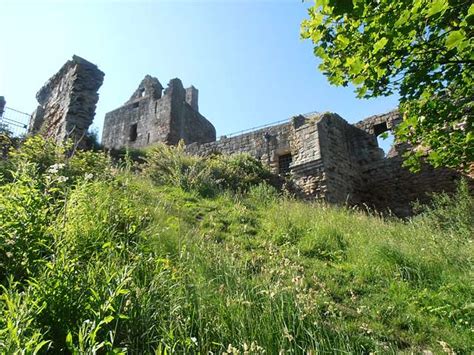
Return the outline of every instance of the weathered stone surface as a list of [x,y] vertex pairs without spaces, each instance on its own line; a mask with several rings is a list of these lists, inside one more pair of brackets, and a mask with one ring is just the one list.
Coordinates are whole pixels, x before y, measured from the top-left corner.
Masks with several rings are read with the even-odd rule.
[[[291,176],[297,188],[297,193],[308,199],[323,199],[331,203],[355,205],[362,205],[383,212],[388,211],[399,216],[411,215],[411,203],[416,200],[427,202],[433,192],[453,192],[461,175],[455,171],[424,166],[420,173],[414,174],[402,167],[402,155],[410,146],[395,142],[387,157],[378,146],[377,135],[392,130],[401,122],[400,114],[396,111],[369,117],[353,125],[334,113],[298,115],[287,122],[231,137],[222,136],[217,142],[215,127],[198,112],[198,90],[192,86],[185,89],[179,79],[172,79],[165,90],[158,79],[147,75],[124,105],[106,114],[104,124],[102,143],[106,148],[115,149],[126,147],[145,147],[159,141],[174,146],[181,140],[185,141],[187,153],[199,155],[247,153],[263,162],[276,174]],[[37,94],[39,104],[30,121],[29,132],[42,134],[60,141],[69,138],[81,141],[93,119],[98,96],[97,91],[102,83],[104,75],[95,65],[74,55],[45,85]],[[5,104],[4,98],[0,96],[0,115]],[[465,176],[474,190],[473,179]]]
[[36,96],[39,105],[32,116],[28,130],[30,134],[40,134],[46,137],[51,137],[58,141],[63,141],[68,138],[81,145],[84,141],[85,135],[94,118],[96,105],[99,97],[97,92],[103,82],[104,74],[97,66],[77,56],[73,56],[72,60],[67,61],[63,66],[38,92]]
[[[429,202],[431,193],[447,192],[452,194],[456,189],[458,180],[463,176],[454,170],[440,168],[436,169],[426,164],[422,166],[421,171],[415,174],[403,167],[403,153],[411,148],[408,144],[395,141],[386,157],[364,161],[359,167],[361,180],[357,190],[358,201],[379,211],[389,211],[399,216],[407,216],[412,214],[412,202],[417,201],[424,203]],[[370,133],[374,138],[385,131],[393,130],[402,119],[397,110],[388,113],[369,117],[354,125]],[[464,176],[472,187],[474,182],[468,176]]]
[[460,173],[446,169],[434,169],[426,165],[419,174],[414,174],[403,168],[401,154],[404,149],[410,149],[405,145],[395,144],[387,158],[378,146],[377,136],[384,131],[393,129],[400,121],[399,113],[395,111],[383,115],[373,116],[354,125],[348,123],[335,113],[326,113],[309,116],[295,116],[290,122],[228,138],[224,137],[218,141],[204,144],[193,143],[185,147],[188,153],[200,155],[206,155],[216,152],[225,154],[248,153],[268,165],[275,174],[281,171],[281,157],[291,155],[290,172],[303,197],[310,199],[323,199],[331,203],[355,205],[362,205],[384,212],[390,212],[399,216],[407,216],[411,214],[411,203],[416,200],[427,203],[430,193],[443,191],[454,192]]
[[215,141],[216,135],[214,126],[203,116],[198,111],[198,90],[192,86],[186,90],[179,79],[172,79],[162,95],[163,87],[157,79],[147,75],[129,100],[121,107],[106,114],[104,124],[102,142],[105,147],[111,149],[117,149],[125,147],[144,147],[157,142],[163,142],[175,146],[181,139],[187,144],[195,142],[203,143]]
[[107,114],[105,120],[102,141],[106,148],[143,147],[159,141],[174,145],[181,139],[185,140],[187,153],[198,155],[247,153],[263,162],[276,174],[285,175],[289,173],[298,189],[298,194],[307,199],[323,199],[331,203],[355,205],[361,205],[384,212],[388,211],[399,216],[411,215],[411,203],[416,200],[427,203],[430,193],[444,191],[453,192],[460,174],[446,169],[434,169],[426,165],[419,174],[414,174],[402,167],[402,154],[409,146],[395,143],[387,156],[378,146],[377,135],[392,130],[401,120],[399,113],[394,111],[381,115],[372,116],[353,125],[334,113],[299,115],[284,123],[230,137],[223,136],[216,142],[214,126],[198,113],[198,91],[193,87],[184,89],[179,79],[172,79],[162,95],[162,86],[156,78],[146,76],[131,98],[121,107]]
[[384,114],[371,116],[361,121],[357,122],[354,126],[363,130],[371,134],[376,136],[384,132],[384,131],[391,130],[395,127],[401,122],[402,118],[398,110],[394,110]]

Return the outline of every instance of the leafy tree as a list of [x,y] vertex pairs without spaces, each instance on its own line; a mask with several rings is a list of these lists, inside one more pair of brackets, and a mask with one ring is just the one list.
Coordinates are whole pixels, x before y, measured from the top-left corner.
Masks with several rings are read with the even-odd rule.
[[474,71],[474,4],[469,0],[316,0],[315,5],[308,9],[309,18],[304,20],[301,25],[302,37],[313,41],[315,55],[323,60],[319,67],[326,76],[331,84],[345,86],[352,82],[359,98],[385,96],[398,92],[400,96],[399,108],[404,118],[395,133],[398,140],[412,144],[415,148],[406,154],[405,164],[415,170],[419,168],[420,161],[425,159],[434,166],[443,166],[468,170],[474,159],[473,81]]

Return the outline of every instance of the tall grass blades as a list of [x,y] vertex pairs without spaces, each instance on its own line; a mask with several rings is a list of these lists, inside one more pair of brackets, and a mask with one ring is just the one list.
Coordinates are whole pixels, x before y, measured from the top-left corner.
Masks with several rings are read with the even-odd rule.
[[131,161],[114,162],[101,152],[74,152],[40,138],[34,138],[9,154],[11,160],[1,166],[3,178],[0,182],[0,353],[26,354],[35,353],[109,354],[142,353],[302,354],[311,353],[469,353],[474,351],[472,332],[474,310],[472,306],[473,200],[463,184],[456,196],[437,195],[432,206],[424,206],[420,215],[406,221],[384,218],[340,207],[298,201],[270,185],[269,173],[260,163],[245,155],[198,158],[186,155],[182,145],[175,148],[159,145],[147,152],[146,161],[136,164]]

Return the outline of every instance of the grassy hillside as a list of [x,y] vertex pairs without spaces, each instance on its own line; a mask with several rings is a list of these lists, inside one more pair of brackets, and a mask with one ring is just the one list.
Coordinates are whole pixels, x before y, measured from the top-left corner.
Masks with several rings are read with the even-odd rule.
[[248,354],[366,352],[426,351],[468,353],[474,351],[472,327],[474,317],[472,271],[473,202],[462,185],[457,197],[438,196],[434,206],[412,220],[404,221],[386,218],[351,209],[299,202],[267,185],[268,174],[260,164],[246,156],[201,159],[185,156],[181,150],[160,146],[148,152],[147,163],[139,167],[126,160],[119,165],[113,164],[102,153],[80,152],[66,159],[67,148],[34,137],[12,153],[8,162],[1,162],[0,207],[0,353],[66,352],[78,353],[209,353]]

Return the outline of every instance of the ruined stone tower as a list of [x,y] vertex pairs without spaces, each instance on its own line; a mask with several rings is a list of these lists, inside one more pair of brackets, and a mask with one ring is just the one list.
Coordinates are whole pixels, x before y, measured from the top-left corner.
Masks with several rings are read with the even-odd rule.
[[147,75],[142,81],[137,89],[124,105],[106,114],[104,122],[102,142],[105,147],[111,149],[117,149],[125,147],[132,147],[137,148],[147,146],[156,142],[162,142],[175,146],[181,139],[187,144],[195,142],[204,143],[215,141],[216,133],[214,126],[203,116],[198,111],[198,90],[192,86],[185,90],[180,79],[172,79],[162,94],[163,88],[158,79]]
[[33,114],[29,124],[28,134],[39,134],[60,141],[70,138],[77,143],[84,142],[85,135],[94,118],[96,105],[99,98],[97,91],[103,83],[104,73],[93,64],[84,59],[74,55],[72,60],[67,61],[59,71],[46,82],[36,95],[39,105]]

